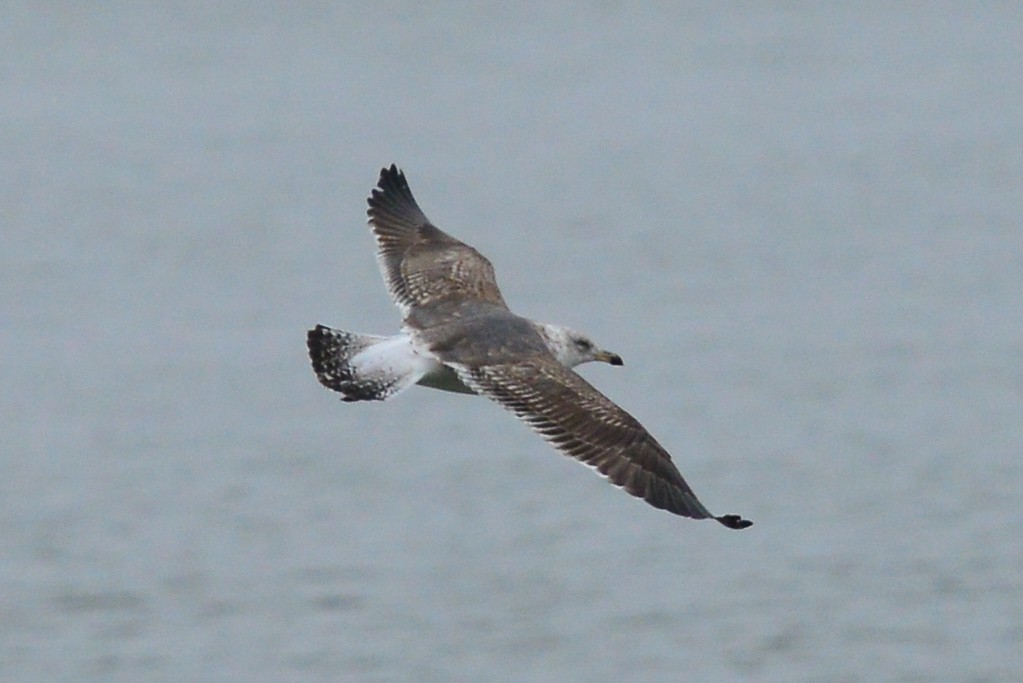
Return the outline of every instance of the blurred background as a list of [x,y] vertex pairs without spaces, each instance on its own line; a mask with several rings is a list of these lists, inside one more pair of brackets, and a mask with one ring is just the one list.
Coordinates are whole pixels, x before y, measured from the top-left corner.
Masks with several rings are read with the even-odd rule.
[[[1023,191],[1023,13],[1015,3],[586,3],[499,5],[183,3],[8,3],[0,7],[0,662],[4,681],[654,681],[1018,681],[1023,679]],[[403,166],[420,205],[436,224],[488,254],[514,311],[579,328],[626,359],[624,368],[586,366],[580,371],[657,435],[710,509],[755,520],[746,532],[669,516],[629,497],[550,448],[489,401],[416,388],[386,404],[343,405],[316,383],[305,354],[305,330],[316,323],[390,335],[400,324],[376,268],[364,203],[382,165]]]

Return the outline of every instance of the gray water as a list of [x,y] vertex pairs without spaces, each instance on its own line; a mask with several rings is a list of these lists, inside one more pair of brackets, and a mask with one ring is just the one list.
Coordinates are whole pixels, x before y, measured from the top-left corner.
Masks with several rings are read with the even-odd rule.
[[[1023,14],[1014,3],[825,4],[709,2],[635,9],[613,4],[472,10],[405,4],[264,9],[252,3],[4,4],[0,12],[0,467],[0,677],[5,681],[1023,681],[1023,98]],[[507,299],[520,314],[577,326],[626,359],[624,369],[588,365],[580,371],[659,437],[710,509],[756,520],[743,533],[667,515],[632,499],[552,450],[490,401],[416,388],[386,404],[343,405],[316,384],[305,357],[304,330],[318,322],[376,334],[396,331],[399,318],[378,276],[364,210],[379,167],[403,165],[422,207],[437,224],[491,256]]]

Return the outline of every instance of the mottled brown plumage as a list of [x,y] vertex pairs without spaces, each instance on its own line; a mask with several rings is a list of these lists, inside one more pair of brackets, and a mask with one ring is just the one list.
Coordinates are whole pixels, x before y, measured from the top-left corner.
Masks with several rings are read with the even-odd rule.
[[386,284],[396,303],[406,311],[413,307],[430,306],[439,302],[455,300],[462,301],[472,300],[496,304],[507,309],[498,287],[491,263],[475,249],[452,237],[430,223],[415,201],[403,173],[393,165],[381,171],[378,187],[369,198],[369,221],[378,245],[378,259]]
[[619,356],[599,349],[585,336],[561,326],[538,323],[510,312],[500,292],[491,263],[477,251],[434,226],[418,206],[401,171],[393,165],[382,170],[377,188],[369,199],[369,221],[378,246],[378,262],[389,291],[404,315],[404,336],[386,338],[360,335],[318,326],[307,335],[310,354],[320,382],[343,395],[345,401],[384,400],[414,383],[447,390],[481,394],[510,410],[557,449],[598,471],[613,483],[655,507],[696,519],[712,518],[731,528],[742,529],[752,524],[738,515],[713,516],[697,498],[668,453],[634,417],[618,406],[570,368],[595,359],[620,366]]

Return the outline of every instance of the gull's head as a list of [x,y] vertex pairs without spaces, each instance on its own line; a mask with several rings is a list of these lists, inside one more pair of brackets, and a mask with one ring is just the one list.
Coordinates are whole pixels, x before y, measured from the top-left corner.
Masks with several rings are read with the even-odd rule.
[[621,358],[618,354],[600,348],[587,336],[579,332],[566,327],[544,323],[541,327],[541,333],[551,351],[562,364],[570,368],[591,361],[598,361],[620,366],[624,364]]

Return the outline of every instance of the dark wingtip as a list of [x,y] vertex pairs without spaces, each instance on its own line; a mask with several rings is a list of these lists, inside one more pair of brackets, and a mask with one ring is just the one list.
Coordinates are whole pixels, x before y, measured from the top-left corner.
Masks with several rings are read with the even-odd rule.
[[389,215],[396,219],[404,219],[408,222],[417,223],[429,222],[416,203],[403,171],[394,164],[381,169],[377,186],[372,190],[368,199],[368,209],[367,213],[371,220],[378,217],[384,219]]
[[378,181],[378,188],[384,189],[391,184],[395,184],[399,186],[406,184],[404,174],[393,162],[389,167],[385,167],[381,169]]
[[738,515],[725,515],[714,518],[723,525],[729,528],[738,530],[747,528],[752,526],[753,522],[745,519]]

